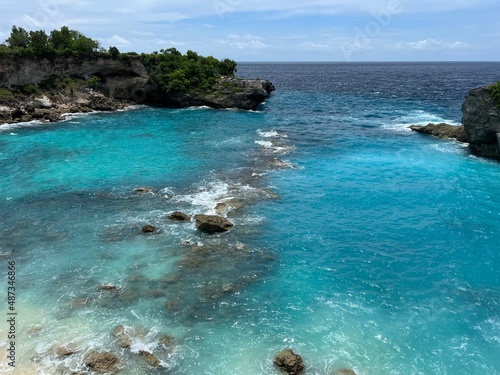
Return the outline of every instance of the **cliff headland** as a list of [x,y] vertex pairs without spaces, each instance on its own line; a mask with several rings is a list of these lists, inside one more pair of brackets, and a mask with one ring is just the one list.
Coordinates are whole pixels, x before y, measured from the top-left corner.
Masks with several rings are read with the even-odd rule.
[[233,108],[253,111],[276,89],[269,81],[258,79],[252,80],[235,77],[236,63],[230,59],[219,60],[210,56],[204,57],[192,51],[182,54],[174,48],[148,54],[121,53],[113,46],[107,51],[98,47],[98,43],[66,27],[53,31],[49,36],[42,32],[28,32],[14,26],[7,44],[0,45],[0,124],[34,120],[55,121],[62,119],[64,113],[116,110],[134,104],[175,107],[204,106],[215,108]]
[[431,123],[425,126],[412,125],[408,128],[418,132],[435,136],[441,138],[455,139],[460,142],[465,142],[469,144],[469,148],[472,154],[479,156],[500,160],[500,82],[488,86],[476,88],[470,91],[468,95],[465,99],[462,106],[462,125],[456,126],[442,123],[438,124]]

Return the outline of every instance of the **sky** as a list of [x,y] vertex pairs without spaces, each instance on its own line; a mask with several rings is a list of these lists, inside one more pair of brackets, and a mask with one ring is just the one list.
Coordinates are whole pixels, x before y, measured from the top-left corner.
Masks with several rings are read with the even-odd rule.
[[48,32],[65,25],[99,41],[102,47],[116,46],[121,52],[150,52],[173,47],[184,53],[189,50],[219,58],[230,58],[239,62],[252,61],[500,61],[500,0],[311,0],[307,1],[275,0],[181,0],[174,1],[139,0],[0,0],[0,42],[8,38],[13,24],[28,30],[44,30]]

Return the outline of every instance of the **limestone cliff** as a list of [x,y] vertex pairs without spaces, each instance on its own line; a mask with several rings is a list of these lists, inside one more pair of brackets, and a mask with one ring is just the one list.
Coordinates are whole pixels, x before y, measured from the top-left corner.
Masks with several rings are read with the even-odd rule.
[[[11,99],[0,98],[0,124],[38,119],[50,121],[58,121],[64,112],[84,112],[92,110],[111,110],[122,108],[128,104],[142,104],[160,106],[183,107],[204,105],[216,108],[234,108],[252,110],[265,100],[275,88],[269,81],[243,79],[235,77],[221,77],[210,89],[202,91],[167,93],[151,82],[147,69],[137,55],[123,55],[116,58],[109,56],[99,56],[90,58],[72,57],[39,58],[21,57],[0,58],[0,89],[5,89],[15,94]],[[98,83],[91,89],[87,87],[70,88],[71,93],[57,88],[31,96],[22,91],[28,85],[43,85],[49,82],[59,81],[67,77],[82,81],[86,80],[93,76],[98,77]],[[40,101],[47,105],[39,105]]]
[[475,154],[486,157],[500,159],[500,107],[491,94],[491,89],[486,87],[480,87],[470,91],[462,106],[462,123],[464,125],[471,151]]

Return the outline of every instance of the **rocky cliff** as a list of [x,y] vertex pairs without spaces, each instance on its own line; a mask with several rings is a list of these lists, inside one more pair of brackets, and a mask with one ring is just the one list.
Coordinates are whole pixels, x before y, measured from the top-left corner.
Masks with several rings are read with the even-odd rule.
[[[254,110],[266,99],[275,88],[268,80],[251,80],[234,77],[222,77],[209,89],[202,92],[185,92],[167,93],[151,82],[149,75],[139,56],[128,55],[115,58],[104,56],[90,58],[72,57],[38,58],[26,57],[0,58],[0,89],[4,89],[12,97],[0,96],[0,124],[33,120],[59,121],[63,112],[85,112],[93,110],[112,110],[122,108],[129,104],[141,104],[161,106],[182,107],[205,105],[216,108],[235,108],[247,110]],[[64,78],[69,78],[81,83],[93,76],[99,79],[92,89],[81,84],[74,87],[61,89]],[[25,93],[27,85],[45,87],[48,81],[53,87],[49,90],[29,94]]]
[[471,151],[477,155],[491,158],[500,159],[500,106],[492,95],[491,89],[486,87],[482,87],[471,90],[465,100],[462,106],[462,122],[464,126]]

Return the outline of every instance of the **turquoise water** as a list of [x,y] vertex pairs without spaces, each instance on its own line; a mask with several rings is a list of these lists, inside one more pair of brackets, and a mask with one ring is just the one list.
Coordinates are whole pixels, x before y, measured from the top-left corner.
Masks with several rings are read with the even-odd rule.
[[[123,374],[278,374],[271,361],[277,352],[289,346],[303,356],[307,374],[330,375],[340,368],[353,368],[358,375],[407,374],[500,374],[500,292],[499,288],[500,164],[471,156],[463,145],[411,133],[407,125],[432,121],[460,122],[460,103],[469,88],[498,79],[499,64],[376,64],[312,65],[242,64],[240,74],[270,78],[279,89],[257,112],[140,108],[112,114],[95,114],[72,118],[57,124],[29,124],[0,128],[1,259],[17,262],[18,366],[13,372],[5,365],[6,325],[0,325],[1,374],[66,374],[83,369],[83,357],[91,350],[108,350],[120,356]],[[174,223],[164,218],[171,212],[214,213],[217,202],[235,203],[239,209],[226,214],[236,227],[228,233],[211,236],[197,233],[192,222]],[[111,332],[118,324],[127,327],[133,343],[130,349],[120,348]],[[162,364],[155,370],[137,353],[142,349],[154,353]],[[61,345],[73,348],[78,353],[61,358],[53,350]],[[145,235],[139,230],[147,223],[161,228],[159,234]],[[175,337],[175,344],[164,348],[160,342],[163,335]],[[153,193],[134,193],[136,187],[149,187]],[[116,291],[101,291],[99,285],[116,285]]]

